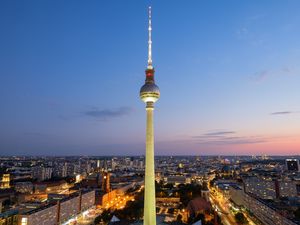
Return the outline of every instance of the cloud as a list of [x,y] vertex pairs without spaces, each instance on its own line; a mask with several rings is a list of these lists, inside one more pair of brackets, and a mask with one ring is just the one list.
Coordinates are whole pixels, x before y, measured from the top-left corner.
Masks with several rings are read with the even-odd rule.
[[263,71],[255,73],[253,76],[255,81],[257,82],[261,82],[265,80],[265,79],[271,75],[271,72],[267,70],[263,70]]
[[256,14],[251,16],[247,19],[250,21],[256,21],[262,19],[264,19],[266,16],[266,14]]
[[288,67],[283,67],[282,70],[284,73],[291,73],[292,72],[290,68]]
[[288,76],[297,76],[300,74],[300,70],[292,66],[283,66],[279,68],[274,68],[271,70],[266,70],[259,71],[250,76],[255,82],[259,83],[264,81],[271,77]]
[[279,111],[277,112],[273,112],[269,114],[272,115],[286,115],[291,114],[298,113],[300,112],[286,111]]
[[220,140],[206,141],[200,142],[200,144],[213,145],[233,145],[250,144],[254,144],[263,143],[267,142],[267,140],[261,139],[256,139],[245,137],[237,137],[239,138],[228,140]]
[[202,138],[207,139],[211,139],[216,138],[225,137],[229,135],[235,134],[236,133],[235,131],[227,130],[211,130],[213,131],[209,131],[201,135],[197,136],[192,136],[192,138],[200,139]]
[[119,107],[121,108],[113,109],[101,109],[94,108],[90,110],[84,112],[82,113],[86,116],[95,118],[101,120],[107,120],[111,118],[115,118],[120,117],[126,115],[127,115],[133,110],[129,107]]
[[197,136],[192,136],[193,139],[198,139],[195,141],[199,144],[208,145],[229,145],[246,144],[250,144],[263,143],[268,141],[267,139],[261,136],[238,136],[236,131],[232,131],[226,130],[224,131],[218,131],[205,133],[201,135]]
[[234,134],[237,132],[233,131],[217,131],[215,132],[206,133],[203,135],[208,136],[216,136],[223,135]]
[[202,144],[211,145],[228,145],[247,144],[254,144],[267,142],[268,140],[260,136],[235,136],[231,137],[219,137],[212,139],[202,139],[198,140],[198,143]]
[[247,27],[243,27],[239,29],[236,31],[236,34],[239,39],[240,38],[246,37],[249,33],[249,31]]

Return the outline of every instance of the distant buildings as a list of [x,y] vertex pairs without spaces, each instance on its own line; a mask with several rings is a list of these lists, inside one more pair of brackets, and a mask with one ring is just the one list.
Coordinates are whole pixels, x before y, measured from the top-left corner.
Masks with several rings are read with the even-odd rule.
[[[115,207],[119,200],[127,198],[126,193],[132,194],[141,192],[144,187],[145,156],[118,157],[10,157],[0,158],[0,165],[2,173],[0,177],[0,206],[0,225],[19,225],[30,224],[39,225],[38,220],[42,220],[49,225],[70,222],[92,204],[95,200],[95,194],[97,204],[108,209]],[[246,157],[229,157],[225,166],[223,157],[205,156],[200,158],[191,156],[156,156],[155,161],[156,180],[161,184],[161,198],[157,199],[158,214],[163,215],[168,212],[168,219],[176,220],[179,212],[186,222],[190,214],[187,208],[182,209],[180,199],[177,192],[179,188],[189,183],[201,185],[201,195],[202,199],[210,200],[215,209],[219,203],[236,210],[247,209],[244,213],[250,212],[247,217],[254,221],[258,220],[268,225],[289,225],[300,224],[294,214],[300,202],[300,175],[298,159],[287,159],[283,157],[265,159]],[[96,190],[92,193],[88,196],[84,190],[80,198],[80,189]],[[205,207],[199,207],[196,212],[205,212]],[[209,183],[209,190],[204,188],[205,183]],[[206,206],[200,201],[197,205]],[[127,195],[130,200],[134,196]],[[212,214],[206,217],[211,219]],[[90,198],[90,202],[85,200]],[[189,205],[193,208],[194,204]]]
[[298,196],[297,187],[297,186],[300,182],[287,178],[277,179],[269,177],[261,177],[255,176],[257,177],[247,177],[243,179],[245,192],[250,193],[251,193],[262,199],[271,199],[271,200],[282,197],[294,197]]
[[32,177],[33,179],[37,179],[38,181],[42,181],[47,180],[52,178],[52,174],[53,170],[51,167],[45,167],[37,166],[32,168]]

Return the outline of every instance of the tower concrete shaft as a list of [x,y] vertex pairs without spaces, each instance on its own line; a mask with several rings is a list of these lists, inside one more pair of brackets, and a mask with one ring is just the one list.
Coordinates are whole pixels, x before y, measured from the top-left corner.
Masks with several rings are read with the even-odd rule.
[[151,102],[147,102],[146,109],[147,116],[146,139],[146,151],[145,178],[145,183],[144,206],[144,225],[156,225],[156,212],[155,189],[155,179],[154,156],[154,139],[153,118],[154,104]]

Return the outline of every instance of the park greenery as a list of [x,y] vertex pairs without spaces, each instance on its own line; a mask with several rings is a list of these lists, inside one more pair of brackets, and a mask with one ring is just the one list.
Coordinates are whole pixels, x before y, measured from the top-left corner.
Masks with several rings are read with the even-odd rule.
[[243,213],[239,212],[235,214],[235,219],[238,224],[246,224],[247,222],[247,220]]
[[298,207],[298,209],[294,212],[295,218],[296,220],[300,221],[300,207]]
[[[136,192],[137,188],[130,190],[126,194],[135,193],[135,200],[127,202],[126,206],[122,209],[104,210],[102,214],[95,219],[95,224],[100,224],[100,222],[104,222],[104,225],[108,223],[114,215],[123,221],[134,222],[142,219],[143,215],[144,195],[144,191]],[[157,183],[156,181],[156,197],[176,197],[180,198],[181,203],[180,209],[186,208],[189,202],[197,197],[201,196],[201,192],[202,186],[196,183],[186,184],[179,184],[177,187],[172,184],[164,184],[163,182]],[[209,225],[213,224],[212,221],[205,221],[205,214],[198,214],[190,218],[189,225],[201,219],[203,225]],[[178,223],[182,221],[182,217],[180,215],[177,219]],[[170,209],[169,213],[175,210],[174,209]],[[220,218],[217,219],[220,221]]]

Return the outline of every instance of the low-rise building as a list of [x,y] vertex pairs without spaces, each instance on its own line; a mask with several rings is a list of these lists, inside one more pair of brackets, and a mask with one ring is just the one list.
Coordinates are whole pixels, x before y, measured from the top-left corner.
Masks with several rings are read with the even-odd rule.
[[167,183],[169,183],[177,185],[179,184],[183,184],[187,183],[187,178],[185,176],[175,175],[171,175],[167,177],[167,180],[166,178]]
[[236,185],[233,185],[229,186],[229,197],[232,202],[236,205],[239,206],[243,206],[245,204],[244,201],[244,190],[240,187]]
[[33,186],[32,182],[19,182],[15,183],[14,187],[16,192],[23,193],[33,193]]
[[3,213],[0,213],[0,225],[18,225],[18,210],[17,210],[13,209],[15,210],[10,210]]

